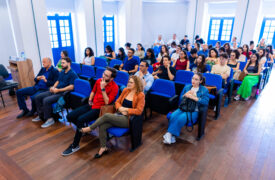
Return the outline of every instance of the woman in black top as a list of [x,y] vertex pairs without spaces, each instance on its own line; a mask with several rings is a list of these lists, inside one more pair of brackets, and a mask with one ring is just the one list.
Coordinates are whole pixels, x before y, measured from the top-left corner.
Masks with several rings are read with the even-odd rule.
[[152,48],[148,48],[150,49],[147,49],[145,59],[144,57],[144,61],[145,61],[149,62],[147,63],[151,65],[157,62],[156,61],[156,60],[154,52]]
[[126,56],[124,49],[121,47],[118,49],[118,56],[117,54],[116,59],[124,61],[124,60]]
[[152,74],[154,77],[154,79],[159,79],[174,80],[175,74],[176,76],[176,72],[175,68],[174,68],[170,66],[171,62],[170,56],[163,56],[162,61],[161,59],[161,64],[164,64],[160,66],[157,71],[153,72]]
[[234,71],[234,72],[238,70],[239,70],[239,65],[241,64],[237,61],[239,57],[240,53],[239,54],[238,50],[233,50],[230,55],[230,58],[227,65],[233,69]]

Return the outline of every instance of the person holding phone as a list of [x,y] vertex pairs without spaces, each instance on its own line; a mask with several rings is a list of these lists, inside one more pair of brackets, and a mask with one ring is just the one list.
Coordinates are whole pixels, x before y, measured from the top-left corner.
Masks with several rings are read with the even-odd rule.
[[92,121],[97,119],[99,116],[101,106],[107,105],[112,103],[115,99],[116,96],[118,92],[118,88],[117,84],[113,81],[117,74],[117,71],[113,68],[108,67],[103,73],[103,77],[97,80],[90,95],[88,102],[88,104],[82,106],[74,110],[67,115],[67,120],[75,124],[77,128],[73,142],[62,154],[63,156],[67,156],[72,154],[80,149],[79,143],[83,133],[78,130],[84,127],[84,124],[87,124]]

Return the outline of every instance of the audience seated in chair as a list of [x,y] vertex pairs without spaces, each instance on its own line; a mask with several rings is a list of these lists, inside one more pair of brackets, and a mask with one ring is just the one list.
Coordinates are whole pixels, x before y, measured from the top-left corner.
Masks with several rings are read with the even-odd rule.
[[146,52],[146,56],[144,58],[145,61],[150,65],[154,64],[155,62],[156,64],[156,60],[154,50],[150,48],[148,48]]
[[124,49],[121,47],[118,49],[118,56],[117,54],[116,59],[123,61],[124,61],[124,60],[126,56]]
[[[40,70],[38,74],[35,78],[34,81],[35,81],[35,85],[31,87],[28,87],[20,89],[16,91],[17,98],[17,102],[20,110],[22,110],[22,112],[16,117],[18,118],[22,118],[20,117],[26,116],[28,117],[33,116],[36,111],[36,107],[35,102],[34,100],[37,95],[48,90],[50,87],[54,85],[57,80],[59,75],[59,71],[55,68],[52,65],[52,61],[50,58],[46,57],[47,58],[43,58],[42,63],[43,67]],[[32,107],[30,111],[29,110],[26,105],[25,98],[26,96],[30,96]]]
[[87,47],[84,52],[84,57],[85,57],[82,62],[82,64],[87,65],[91,65],[93,66],[95,62],[95,59],[93,50],[89,47]]
[[175,64],[177,60],[178,60],[180,56],[180,51],[181,53],[182,49],[180,45],[179,44],[176,48],[176,52],[173,53],[171,57],[171,62],[172,60],[173,64]]
[[259,84],[259,76],[261,72],[261,65],[259,62],[259,60],[260,58],[258,53],[256,53],[251,56],[251,60],[248,61],[243,71],[246,75],[242,82],[242,83],[237,92],[238,96],[234,97],[235,100],[240,100],[240,98],[242,98],[248,101],[251,95],[253,85],[254,87],[258,82]]
[[162,35],[158,35],[158,38],[155,40],[154,47],[157,46],[158,47],[162,45],[164,45],[164,41],[162,39]]
[[154,81],[154,77],[148,72],[149,63],[148,65],[147,61],[141,61],[140,66],[140,67],[139,71],[135,73],[135,76],[141,77],[140,78],[143,83],[144,87],[144,93],[147,94],[147,93],[150,89]]
[[183,51],[180,51],[179,55],[180,54],[178,59],[175,61],[173,61],[173,63],[172,67],[173,67],[177,70],[185,70],[189,71],[190,69],[189,70],[190,64],[188,58],[187,52],[184,49]]
[[227,65],[232,68],[234,73],[233,78],[234,79],[238,79],[239,75],[241,71],[239,70],[240,66],[240,63],[238,62],[239,54],[240,56],[238,49],[237,51],[236,49],[232,51],[230,57],[229,61],[228,61]]
[[213,66],[211,72],[213,74],[217,74],[222,76],[223,82],[223,86],[221,87],[225,87],[226,82],[228,77],[230,76],[231,68],[228,66],[227,65],[228,55],[226,53],[222,53],[221,55],[220,53],[220,63]]
[[203,44],[202,47],[202,51],[201,49],[198,53],[198,55],[204,54],[203,55],[207,58],[209,54],[208,45],[207,44]]
[[137,50],[136,50],[134,55],[139,57],[140,59],[144,59],[145,55],[145,50],[141,43],[138,43],[137,46]]
[[198,117],[198,113],[200,109],[205,108],[203,107],[208,106],[209,101],[208,90],[207,88],[203,86],[205,81],[205,80],[201,73],[195,73],[192,79],[192,84],[184,87],[184,93],[183,97],[193,100],[198,103],[197,104],[194,112],[186,112],[182,111],[179,107],[175,112],[173,112],[169,121],[169,126],[167,131],[163,137],[164,138],[163,143],[168,144],[175,143],[176,141],[176,137],[180,136],[181,129],[188,123],[190,123],[186,120],[191,120],[191,118],[193,122],[197,121]]
[[206,64],[208,64],[212,67],[214,65],[218,64],[219,62],[218,52],[216,48],[213,48],[209,50],[209,57],[206,58]]
[[115,53],[111,47],[112,46],[108,45],[105,47],[105,54],[104,55],[107,60],[108,61],[109,61],[116,58],[116,54]]
[[123,63],[121,64],[119,69],[121,70],[119,71],[123,71],[126,72],[130,74],[133,74],[137,72],[139,63],[137,59],[133,57],[133,56],[135,52],[136,51],[132,48],[131,47],[128,51],[128,55],[125,59]]
[[200,73],[206,73],[208,71],[205,63],[205,57],[202,53],[201,55],[199,55],[195,61],[195,62],[190,68],[191,71],[195,73],[199,72]]
[[75,152],[80,149],[79,143],[82,136],[82,132],[78,130],[82,128],[83,128],[85,124],[87,124],[94,120],[95,120],[99,117],[100,109],[102,106],[110,104],[114,101],[116,96],[118,93],[118,87],[116,83],[114,81],[114,77],[115,79],[117,73],[115,69],[113,68],[108,68],[103,72],[103,77],[97,80],[90,95],[88,102],[88,104],[82,106],[74,110],[67,115],[67,120],[75,124],[77,128],[76,131],[73,142],[62,154],[63,156],[67,156]]
[[154,77],[154,79],[159,79],[174,80],[174,79],[176,72],[175,68],[174,68],[170,66],[171,62],[171,61],[169,56],[165,56],[162,58],[162,62],[159,64],[164,64],[160,66],[157,71],[153,72],[152,74]]
[[136,115],[141,115],[143,111],[145,104],[145,96],[143,92],[143,84],[138,76],[131,76],[129,79],[128,83],[127,88],[124,89],[122,93],[117,100],[115,104],[115,109],[118,111],[114,114],[112,114],[108,113],[97,119],[91,126],[84,128],[81,129],[82,132],[88,132],[95,129],[95,128],[99,127],[99,131],[100,149],[98,153],[93,157],[97,158],[101,158],[100,157],[108,152],[108,149],[106,144],[107,138],[107,129],[114,126],[117,127],[128,128],[129,126],[129,116]]
[[198,56],[197,51],[197,49],[196,48],[192,48],[190,52],[190,56],[188,57],[190,65],[194,64],[195,61]]
[[54,124],[55,122],[53,118],[51,116],[53,111],[52,110],[52,104],[58,101],[58,99],[64,95],[64,92],[68,91],[72,91],[74,88],[74,80],[78,78],[77,74],[71,69],[71,59],[67,57],[66,57],[61,60],[62,69],[63,69],[59,75],[58,79],[54,84],[48,91],[41,93],[35,97],[35,102],[37,109],[38,116],[32,120],[35,122],[42,120],[42,119],[46,121],[45,123],[41,125],[42,128],[46,128]]
[[246,62],[246,57],[243,53],[243,48],[242,47],[238,47],[237,49],[240,55],[238,59],[238,62]]
[[180,41],[180,45],[182,45],[185,49],[186,46],[189,42],[188,36],[186,35],[183,37],[185,38]]
[[61,58],[58,62],[56,66],[57,69],[60,73],[62,70],[61,62],[63,58],[68,57],[68,51],[65,50],[61,51],[61,55],[60,53]]
[[177,35],[175,34],[174,33],[172,39],[169,40],[167,44],[169,46],[171,46],[174,41],[177,46],[179,44],[179,40],[177,39]]

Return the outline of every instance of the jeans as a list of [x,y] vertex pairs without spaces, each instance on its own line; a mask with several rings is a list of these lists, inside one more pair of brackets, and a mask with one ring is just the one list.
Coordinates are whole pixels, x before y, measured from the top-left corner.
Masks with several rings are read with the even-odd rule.
[[99,127],[99,132],[100,146],[102,147],[106,147],[107,137],[107,129],[114,126],[117,127],[128,128],[129,126],[129,121],[127,116],[115,114],[106,113],[106,114],[96,120],[90,127],[92,130],[96,128],[97,127]]
[[32,104],[32,107],[31,111],[33,114],[36,110],[35,100],[34,102],[34,100],[37,95],[41,93],[46,91],[47,90],[43,90],[36,88],[38,87],[33,86],[32,87],[28,87],[20,89],[16,91],[18,105],[20,110],[29,111],[26,105],[25,98],[25,96],[30,96]]
[[[178,109],[172,113],[169,122],[168,132],[169,132],[173,135],[178,137],[180,135],[181,129],[182,127],[186,125],[187,121],[187,114],[188,114],[189,122],[191,119],[191,113],[189,112],[187,113],[182,111],[179,109]],[[193,123],[198,117],[198,112],[196,111],[194,112],[192,112],[192,117]]]
[[82,133],[77,129],[83,128],[85,124],[97,119],[99,115],[100,111],[100,109],[91,109],[91,106],[87,104],[75,109],[67,115],[67,120],[70,122],[74,123],[77,127],[77,128],[74,139],[73,144],[74,147],[78,146],[81,138],[82,137]]
[[63,96],[63,93],[60,93],[56,94],[49,92],[51,91],[47,91],[39,94],[35,97],[35,103],[37,108],[37,112],[40,118],[44,118],[44,120],[46,120],[50,118],[53,111],[52,106],[53,103],[57,102],[60,97]]

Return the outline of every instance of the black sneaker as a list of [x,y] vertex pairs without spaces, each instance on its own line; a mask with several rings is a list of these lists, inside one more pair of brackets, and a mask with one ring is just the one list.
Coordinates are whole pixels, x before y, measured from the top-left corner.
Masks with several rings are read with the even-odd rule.
[[27,117],[31,117],[34,116],[34,112],[30,111],[28,113],[27,112],[25,116]]
[[68,156],[72,154],[80,149],[79,144],[77,147],[73,148],[73,144],[72,144],[61,154],[64,156]]
[[23,117],[28,113],[30,112],[28,111],[23,110],[16,118],[18,119]]

